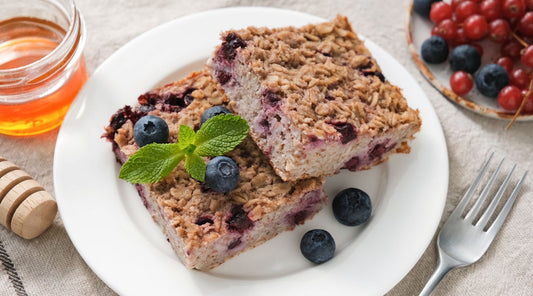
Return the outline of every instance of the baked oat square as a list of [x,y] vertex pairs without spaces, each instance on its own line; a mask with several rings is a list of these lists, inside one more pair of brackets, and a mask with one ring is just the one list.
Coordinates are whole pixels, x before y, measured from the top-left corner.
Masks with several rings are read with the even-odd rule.
[[[327,198],[323,189],[324,178],[312,178],[295,182],[284,182],[277,176],[267,160],[251,139],[247,138],[232,151],[227,154],[240,166],[240,179],[236,188],[225,194],[210,189],[204,184],[193,179],[185,170],[183,162],[169,176],[154,184],[137,184],[136,188],[145,206],[167,237],[172,247],[186,267],[203,270],[213,268],[246,249],[252,248],[272,238],[282,231],[291,229],[309,219],[325,205]],[[143,116],[149,114],[157,115],[166,121],[169,127],[169,142],[178,141],[179,125],[184,124],[198,130],[202,113],[211,106],[228,104],[223,91],[212,79],[208,71],[201,71],[181,80],[141,95],[138,100],[139,104],[134,107],[126,106],[117,111],[112,117],[104,135],[112,144],[113,150],[119,163],[123,163],[139,149],[133,138],[133,128],[136,121]]]
[[355,171],[369,168],[386,160],[392,152],[410,152],[408,142],[420,128],[421,122],[418,112],[409,107],[399,88],[388,82],[376,61],[352,28],[346,17],[338,15],[333,21],[317,24],[312,24],[297,28],[291,27],[271,29],[251,27],[222,33],[222,40],[209,64],[213,76],[222,86],[230,100],[229,107],[249,122],[252,138],[268,158],[278,175],[284,180],[295,180],[311,177],[333,175],[343,168]]

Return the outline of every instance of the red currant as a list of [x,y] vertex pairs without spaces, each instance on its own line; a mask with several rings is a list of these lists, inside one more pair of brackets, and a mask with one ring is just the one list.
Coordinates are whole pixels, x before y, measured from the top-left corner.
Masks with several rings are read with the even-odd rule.
[[533,36],[533,12],[529,12],[525,13],[523,17],[519,20],[518,27],[518,31],[524,36]]
[[486,19],[482,16],[477,14],[469,17],[464,21],[464,25],[465,33],[467,37],[473,40],[478,40],[483,38],[486,34],[488,30],[488,25]]
[[463,27],[459,27],[457,30],[456,36],[453,42],[453,45],[456,46],[469,43],[470,40],[469,40],[464,31],[464,29]]
[[499,58],[494,62],[497,64],[501,66],[510,74],[514,66],[514,63],[512,59],[508,57],[504,56]]
[[511,111],[517,110],[520,105],[522,101],[523,96],[521,90],[515,86],[509,85],[508,85],[501,90],[498,95],[498,102],[501,107],[506,110]]
[[453,11],[451,7],[448,3],[440,1],[441,2],[436,2],[431,6],[430,15],[430,19],[436,24],[446,19],[451,19],[453,16]]
[[456,7],[463,2],[468,1],[472,1],[470,0],[452,0],[451,2],[451,6],[452,10],[454,10],[455,12]]
[[[522,112],[528,114],[533,114],[533,93],[528,96],[527,95],[526,101],[523,107]],[[524,97],[525,97],[528,91],[527,90],[523,90],[522,93]]]
[[506,18],[510,19],[515,18],[520,18],[526,12],[526,8],[525,4],[523,0],[503,0],[502,6],[503,14]]
[[434,25],[431,30],[431,35],[433,36],[438,35],[436,36],[440,36],[439,27],[436,25]]
[[453,20],[449,19],[445,19],[439,23],[435,26],[435,31],[434,33],[432,29],[432,35],[436,35],[440,36],[450,43],[456,38],[457,34],[457,26],[455,22]]
[[502,17],[502,15],[501,4],[499,0],[485,0],[483,1],[482,1],[479,7],[480,13],[482,15],[490,22],[491,21]]
[[463,71],[456,71],[451,75],[450,80],[450,85],[454,93],[460,96],[467,94],[472,88],[473,86],[473,82],[472,78],[467,72]]
[[504,43],[506,42],[511,38],[512,34],[511,28],[509,24],[506,20],[502,19],[497,19],[490,22],[489,27],[489,36],[491,40],[497,43]]
[[459,4],[455,9],[455,16],[457,21],[461,22],[470,16],[479,13],[479,8],[478,4],[472,1],[464,1]]
[[502,45],[501,50],[500,49],[502,56],[507,56],[513,59],[513,60],[517,60],[520,59],[521,53],[521,51],[523,47],[521,44],[516,41],[512,40]]
[[523,64],[531,68],[533,68],[533,45],[529,45],[529,46],[525,48],[522,52],[521,60]]
[[510,82],[511,85],[515,85],[516,86],[520,89],[528,89],[531,79],[531,73],[525,69],[521,68],[516,68],[511,71],[509,76]]
[[527,10],[531,11],[532,9],[533,11],[533,0],[525,0],[525,2]]

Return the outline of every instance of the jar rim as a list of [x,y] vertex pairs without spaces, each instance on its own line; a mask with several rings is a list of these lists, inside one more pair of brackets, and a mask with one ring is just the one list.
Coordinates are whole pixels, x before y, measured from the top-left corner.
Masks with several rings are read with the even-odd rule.
[[[36,69],[45,68],[49,64],[54,62],[63,60],[68,54],[70,50],[67,45],[75,43],[76,39],[78,39],[76,35],[80,35],[80,32],[85,30],[83,19],[80,15],[75,5],[74,0],[65,0],[68,2],[65,6],[55,1],[50,1],[50,3],[54,4],[54,7],[66,15],[68,22],[68,27],[60,43],[50,52],[38,60],[28,64],[19,67],[6,69],[0,69],[0,80],[4,77],[22,78],[14,85],[33,80],[31,77],[30,72],[35,76],[35,73],[41,71],[35,71]],[[83,46],[84,39],[81,39],[79,45]]]

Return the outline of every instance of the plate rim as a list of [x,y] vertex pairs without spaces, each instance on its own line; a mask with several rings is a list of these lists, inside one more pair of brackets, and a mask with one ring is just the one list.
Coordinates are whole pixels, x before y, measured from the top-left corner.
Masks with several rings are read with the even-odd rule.
[[[105,71],[106,67],[110,62],[109,61],[126,52],[133,42],[146,38],[156,30],[161,30],[166,27],[178,22],[193,19],[198,16],[212,13],[241,11],[246,12],[267,10],[272,11],[281,11],[285,13],[295,13],[309,18],[318,19],[323,19],[316,16],[301,12],[292,10],[264,7],[232,7],[230,8],[223,8],[204,11],[188,15],[168,22],[155,27],[145,32],[129,41],[109,57],[99,66],[91,77],[86,85],[93,85],[89,83],[95,76],[98,77],[100,73]],[[390,280],[395,284],[400,281],[417,262],[419,258],[423,255],[423,251],[427,248],[440,221],[446,198],[448,187],[448,177],[449,171],[447,150],[444,136],[437,116],[433,108],[426,97],[427,102],[431,108],[434,117],[437,121],[439,134],[444,144],[445,160],[445,179],[441,184],[444,188],[443,194],[444,198],[440,200],[440,211],[437,219],[433,222],[431,238],[429,238],[424,246],[421,246],[422,251],[417,255],[417,260],[413,261],[405,273],[398,278]],[[94,261],[86,253],[84,247],[79,245],[77,238],[77,234],[73,234],[73,230],[67,221],[64,221],[65,228],[73,244],[78,252],[93,271],[101,279],[111,288],[115,291],[125,292],[102,273],[100,267],[96,267]],[[64,210],[63,205],[60,201],[62,192],[58,185],[61,181],[56,179],[57,173],[60,169],[56,160],[60,158],[62,140],[67,129],[67,125],[61,127],[58,137],[54,154],[54,186],[58,189],[56,195],[57,200],[60,213],[63,217]],[[73,105],[77,106],[83,103],[80,97],[84,96],[86,91],[84,86]],[[80,114],[74,114],[78,108],[71,108],[68,113],[65,122]],[[408,73],[406,69],[393,58],[387,52],[380,48],[384,53],[388,55],[398,63],[406,73]],[[415,81],[413,77],[409,75],[409,79]],[[369,39],[364,42],[371,42]],[[387,290],[393,287],[391,285]]]

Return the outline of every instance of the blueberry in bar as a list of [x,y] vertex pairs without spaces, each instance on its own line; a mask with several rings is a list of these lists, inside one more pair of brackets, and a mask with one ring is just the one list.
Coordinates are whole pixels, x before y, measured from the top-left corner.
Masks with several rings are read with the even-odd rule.
[[[176,254],[187,268],[203,270],[214,268],[242,251],[252,248],[272,238],[282,231],[289,230],[309,219],[326,204],[327,198],[323,189],[324,178],[310,178],[305,180],[286,182],[277,176],[266,158],[252,140],[248,137],[232,151],[220,158],[219,163],[235,163],[239,170],[238,184],[228,187],[224,184],[217,184],[227,193],[220,193],[207,185],[192,178],[186,171],[182,161],[170,175],[153,184],[135,184],[143,203],[156,223],[161,227]],[[168,142],[177,142],[180,124],[187,125],[195,130],[199,129],[205,111],[209,109],[216,114],[230,112],[226,108],[228,100],[220,86],[214,82],[208,71],[202,70],[184,79],[164,86],[141,95],[136,106],[125,106],[112,115],[110,122],[105,131],[104,137],[112,143],[112,149],[118,161],[122,164],[140,148],[134,137],[134,128],[137,122],[148,115],[164,120],[166,125],[151,117],[147,120],[148,131],[144,137],[160,138],[157,126],[168,126]]]
[[214,78],[223,88],[230,101],[229,108],[248,121],[252,138],[267,157],[278,175],[284,180],[295,180],[312,177],[333,175],[343,168],[354,171],[367,169],[388,159],[389,155],[395,152],[409,153],[410,149],[409,142],[420,128],[421,122],[418,112],[409,107],[399,88],[389,83],[376,61],[352,28],[347,18],[339,15],[333,21],[299,27],[271,28],[257,27],[226,31],[221,34],[222,42],[216,49],[208,64]]

